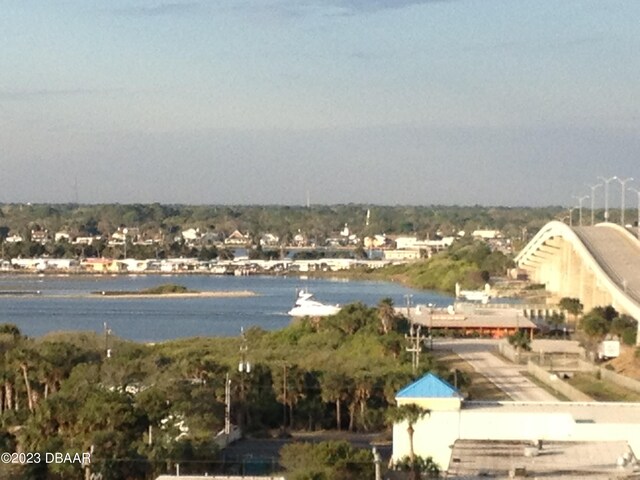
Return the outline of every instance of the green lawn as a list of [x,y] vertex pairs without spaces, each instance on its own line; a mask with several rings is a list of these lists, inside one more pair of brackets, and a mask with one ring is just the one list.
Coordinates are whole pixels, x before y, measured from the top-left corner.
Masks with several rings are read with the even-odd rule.
[[599,401],[609,401],[632,402],[640,401],[640,393],[629,390],[612,383],[597,378],[595,375],[587,373],[580,373],[573,376],[568,382],[574,387],[595,399]]

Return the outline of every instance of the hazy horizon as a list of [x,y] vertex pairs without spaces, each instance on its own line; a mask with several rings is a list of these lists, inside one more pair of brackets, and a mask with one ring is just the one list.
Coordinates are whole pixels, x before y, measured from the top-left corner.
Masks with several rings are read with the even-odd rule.
[[[0,138],[1,152],[0,203],[153,203],[195,205],[305,205],[308,197],[314,205],[361,204],[399,205],[574,206],[599,176],[638,177],[640,97],[634,93],[640,72],[639,2],[586,0],[515,2],[511,0],[223,0],[215,1],[91,0],[44,3],[33,0],[0,0],[3,11],[0,66]],[[610,184],[609,206],[619,205],[621,194],[619,182]],[[603,208],[603,188],[596,190],[596,206]],[[627,206],[636,206],[635,194],[627,191]]]

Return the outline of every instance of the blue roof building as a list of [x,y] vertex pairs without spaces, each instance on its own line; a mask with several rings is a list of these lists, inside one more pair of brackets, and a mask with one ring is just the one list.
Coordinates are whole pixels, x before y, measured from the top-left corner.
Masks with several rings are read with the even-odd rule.
[[400,390],[395,396],[398,405],[409,404],[416,404],[424,408],[432,410],[459,410],[461,405],[462,396],[456,388],[444,380],[433,374],[429,373],[416,381]]
[[397,393],[396,398],[444,398],[459,397],[461,396],[458,390],[446,381],[431,373],[429,373],[413,383],[405,387]]

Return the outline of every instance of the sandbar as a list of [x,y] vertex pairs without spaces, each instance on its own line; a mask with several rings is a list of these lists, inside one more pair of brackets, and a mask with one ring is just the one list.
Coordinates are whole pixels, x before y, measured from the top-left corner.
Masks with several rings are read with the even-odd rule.
[[257,296],[256,292],[245,290],[239,291],[213,291],[195,292],[175,293],[153,294],[124,292],[121,294],[112,291],[103,293],[97,292],[92,293],[91,297],[127,299],[137,298],[141,299],[156,298],[231,298],[250,297]]

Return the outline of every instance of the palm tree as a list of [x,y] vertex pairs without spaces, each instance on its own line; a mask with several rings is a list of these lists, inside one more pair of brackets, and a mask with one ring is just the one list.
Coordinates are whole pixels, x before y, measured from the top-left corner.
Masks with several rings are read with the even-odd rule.
[[377,309],[379,320],[380,318],[382,332],[385,334],[389,333],[393,328],[396,317],[393,301],[392,299],[387,297],[383,299],[378,303]]
[[389,420],[393,423],[398,423],[405,422],[408,424],[407,431],[409,438],[409,449],[410,471],[410,476],[411,480],[417,480],[419,477],[416,467],[414,447],[414,425],[423,417],[430,415],[431,411],[416,404],[407,404],[398,406],[389,410],[388,415]]
[[353,384],[353,380],[343,373],[335,369],[331,369],[324,373],[320,378],[321,394],[323,401],[328,402],[334,402],[336,411],[336,428],[340,432],[342,424],[342,403],[349,399],[349,390],[355,388]]
[[583,305],[578,298],[563,297],[559,302],[559,307],[564,310],[573,317],[574,325],[578,324],[577,323],[578,316],[582,314],[584,309]]

